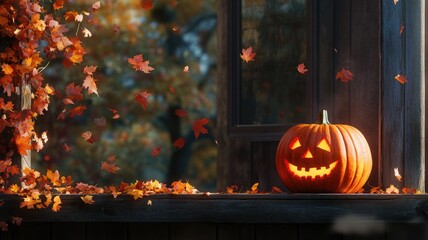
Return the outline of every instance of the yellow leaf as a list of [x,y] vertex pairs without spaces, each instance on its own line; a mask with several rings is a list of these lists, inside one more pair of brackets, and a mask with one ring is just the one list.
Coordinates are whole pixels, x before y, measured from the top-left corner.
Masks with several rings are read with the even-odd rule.
[[94,197],[90,195],[86,195],[86,196],[81,197],[82,201],[86,203],[84,204],[92,204],[94,203],[93,198]]
[[54,199],[54,203],[52,209],[55,212],[59,211],[61,208],[61,203],[62,203],[60,198],[59,196],[55,196]]

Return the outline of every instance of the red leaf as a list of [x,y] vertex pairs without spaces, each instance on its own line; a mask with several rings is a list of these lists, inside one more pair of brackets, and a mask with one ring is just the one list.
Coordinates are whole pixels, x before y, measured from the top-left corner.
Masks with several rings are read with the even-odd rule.
[[154,157],[158,157],[161,151],[161,147],[157,147],[155,148],[151,151],[151,155]]
[[342,70],[337,73],[336,78],[337,79],[339,79],[340,78],[342,82],[347,83],[348,81],[353,79],[353,73],[348,70],[344,68],[342,68]]
[[68,98],[73,101],[79,101],[83,100],[82,87],[78,85],[75,85],[74,82],[73,82],[68,85],[67,86],[65,92]]
[[93,75],[94,71],[95,72],[97,68],[97,66],[85,66],[84,71],[85,74],[89,75]]
[[72,119],[74,116],[81,116],[86,109],[86,106],[77,106],[77,107],[70,109],[69,114],[69,115]]
[[304,64],[305,63],[302,63],[298,65],[297,68],[298,72],[304,75],[308,70],[308,68],[307,70]]
[[96,140],[92,134],[92,132],[91,131],[87,131],[83,133],[82,132],[82,136],[85,140],[86,141],[89,143],[91,143],[91,144],[95,142]]
[[148,10],[152,9],[154,5],[153,4],[152,0],[142,0],[141,3],[142,3],[142,7],[147,10]]
[[67,105],[74,105],[74,103],[71,99],[67,98],[64,98],[63,101],[64,104]]
[[193,124],[192,129],[194,132],[195,138],[197,139],[199,137],[200,133],[205,134],[209,133],[208,132],[208,130],[203,126],[207,124],[209,120],[205,118],[201,118],[203,119],[199,119]]
[[110,108],[107,109],[113,113],[113,117],[111,118],[116,119],[120,118],[120,115],[118,114],[118,110]]
[[254,59],[255,55],[257,54],[252,52],[252,47],[250,47],[246,49],[242,49],[242,54],[240,55],[241,59],[247,63],[250,61],[254,61]]
[[146,90],[144,91],[142,91],[138,93],[137,94],[135,98],[135,99],[143,108],[145,110],[149,102],[148,98],[151,94]]
[[64,143],[63,146],[65,151],[68,152],[71,150],[70,146],[66,143]]
[[105,162],[102,162],[101,169],[113,174],[120,170],[120,168],[115,165],[117,164]]
[[181,137],[177,139],[174,141],[174,142],[173,146],[179,149],[183,148],[185,144],[185,139]]
[[54,4],[53,5],[54,10],[57,10],[63,8],[64,2],[64,0],[56,0]]
[[132,58],[128,58],[128,61],[136,71],[142,71],[145,73],[151,73],[149,72],[155,69],[149,65],[149,61],[144,61],[142,54],[138,55],[137,55]]
[[407,80],[406,76],[402,75],[397,75],[395,78],[396,80],[402,84],[406,83],[407,81]]
[[176,115],[180,117],[186,117],[187,116],[187,112],[185,110],[181,109],[176,109],[175,111],[175,115]]

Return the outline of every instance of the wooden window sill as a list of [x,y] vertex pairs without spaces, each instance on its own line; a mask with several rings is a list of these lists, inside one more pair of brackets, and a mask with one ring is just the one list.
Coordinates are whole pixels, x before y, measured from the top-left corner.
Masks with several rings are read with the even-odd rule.
[[[255,195],[243,194],[224,194],[170,195],[155,195],[136,200],[128,196],[120,196],[116,199],[106,194],[94,195],[94,204],[90,205],[86,204],[79,198],[83,195],[61,195],[62,207],[59,212],[53,212],[50,208],[44,209],[33,209],[19,208],[22,198],[15,195],[0,195],[0,199],[5,203],[0,208],[0,220],[5,220],[13,216],[19,216],[27,222],[188,222],[243,223],[313,223],[332,222],[338,218],[352,215],[357,216],[362,220],[382,220],[390,222],[407,222],[428,220],[428,194],[412,195],[384,195],[362,194],[259,194]],[[152,200],[152,206],[147,205],[148,200]]]

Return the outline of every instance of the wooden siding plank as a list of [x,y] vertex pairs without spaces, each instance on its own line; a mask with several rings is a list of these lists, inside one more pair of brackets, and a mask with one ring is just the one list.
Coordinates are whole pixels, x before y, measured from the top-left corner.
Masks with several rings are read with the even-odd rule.
[[69,240],[86,239],[86,224],[84,223],[70,222],[72,223],[57,222],[55,222],[51,224],[51,228],[52,240]]
[[299,224],[298,227],[298,240],[311,240],[315,239],[320,240],[340,240],[342,239],[340,234],[334,233],[331,228],[331,224]]
[[406,21],[405,25],[406,51],[406,68],[403,74],[407,75],[408,81],[405,86],[404,129],[405,127],[404,138],[404,177],[403,182],[405,186],[419,189],[423,191],[425,190],[425,113],[424,103],[425,93],[425,61],[424,57],[425,47],[425,1],[407,2],[402,1],[405,6],[405,11]]
[[255,224],[251,224],[239,223],[241,224],[233,223],[219,223],[221,224],[217,224],[217,240],[255,240]]
[[360,130],[367,140],[371,150],[373,165],[373,169],[368,182],[372,186],[379,186],[378,176],[379,168],[378,159],[380,140],[379,134],[380,130],[380,63],[380,26],[379,22],[380,18],[380,0],[352,0],[351,27],[352,27],[351,36],[352,62],[352,70],[355,78],[349,83],[351,88],[350,97],[350,124]]
[[383,186],[389,186],[389,184],[394,184],[399,187],[403,185],[396,180],[393,173],[393,169],[397,168],[403,173],[404,151],[404,90],[405,86],[398,83],[394,78],[398,74],[403,73],[405,68],[405,43],[404,38],[400,35],[399,30],[404,18],[402,11],[403,0],[396,6],[392,1],[384,0],[382,2],[382,101],[382,110],[381,153],[382,157],[381,162],[382,171],[381,174],[382,178],[381,181]]
[[49,223],[41,223],[27,222],[26,223],[25,218],[20,226],[14,227],[11,229],[12,233],[12,239],[17,240],[44,240],[51,239],[51,224]]
[[128,238],[127,239],[128,228],[127,223],[121,222],[95,222],[93,223],[87,223],[86,229],[86,239],[89,240],[127,240]]
[[428,239],[428,236],[427,223],[390,223],[387,228],[386,231],[386,239],[389,240],[400,240],[405,239],[420,240],[424,240]]
[[78,207],[81,201],[80,197],[67,195],[62,197],[63,207],[57,214],[49,209],[31,210],[18,208],[22,199],[18,196],[0,196],[5,203],[2,207],[0,213],[0,219],[8,219],[12,216],[19,216],[28,222],[163,222],[207,222],[226,223],[230,222],[263,223],[303,223],[330,222],[338,217],[351,214],[360,214],[365,216],[369,219],[374,218],[387,221],[407,221],[412,220],[416,217],[428,220],[428,198],[426,194],[410,195],[382,195],[360,194],[259,194],[255,195],[243,194],[214,194],[208,195],[201,194],[197,195],[163,195],[149,196],[154,205],[148,207],[145,200],[136,201],[129,197],[121,196],[114,200],[108,195],[94,197],[95,203],[89,206]]
[[202,239],[207,240],[217,240],[217,228],[216,224],[212,223],[171,223],[170,228],[170,240],[198,240]]
[[[349,124],[350,110],[350,88],[351,82],[344,83],[340,80],[335,80],[337,72],[345,68],[353,72],[353,62],[351,48],[351,26],[351,0],[335,0],[334,7],[334,48],[338,51],[334,56],[334,77],[330,80],[334,82],[334,108],[332,112],[330,109],[330,122],[333,123]],[[323,62],[323,59],[318,60]]]
[[266,239],[273,240],[280,240],[284,239],[291,240],[298,240],[298,225],[296,224],[257,224],[256,227],[256,240],[262,240]]
[[[313,115],[317,116],[319,111],[323,109],[328,110],[333,116],[334,110],[334,90],[335,79],[334,53],[335,55],[334,47],[334,22],[335,18],[334,11],[334,0],[325,0],[321,1],[317,1],[318,7],[318,14],[319,18],[317,21],[318,25],[314,27],[318,27],[317,33],[318,37],[318,59],[315,59],[318,70],[315,81],[317,84],[317,90],[315,94],[317,94],[316,103],[313,107],[317,112]],[[313,122],[317,120],[312,118]]]
[[138,240],[142,239],[147,240],[169,240],[169,223],[129,223],[128,236],[128,240]]

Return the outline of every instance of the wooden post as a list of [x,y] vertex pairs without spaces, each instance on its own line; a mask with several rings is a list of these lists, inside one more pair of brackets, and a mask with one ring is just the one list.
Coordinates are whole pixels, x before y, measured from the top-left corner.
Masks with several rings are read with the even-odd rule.
[[[21,90],[21,110],[30,109],[31,109],[31,85],[28,83],[26,78],[24,78],[22,83]],[[26,156],[21,156],[21,168],[22,170],[26,168],[31,168],[31,150],[28,150]]]
[[[425,191],[425,111],[424,107],[425,95],[425,61],[424,56],[425,48],[424,44],[425,36],[425,1],[414,1],[410,2],[400,1],[396,4],[388,0],[382,0],[382,100],[382,150],[382,175],[382,185],[387,186],[393,184],[400,187],[404,186]],[[398,74],[407,76],[408,83],[401,84],[393,78]],[[403,178],[403,183],[398,182],[394,176],[394,168],[398,168]],[[404,26],[404,31],[400,34],[400,26]]]

